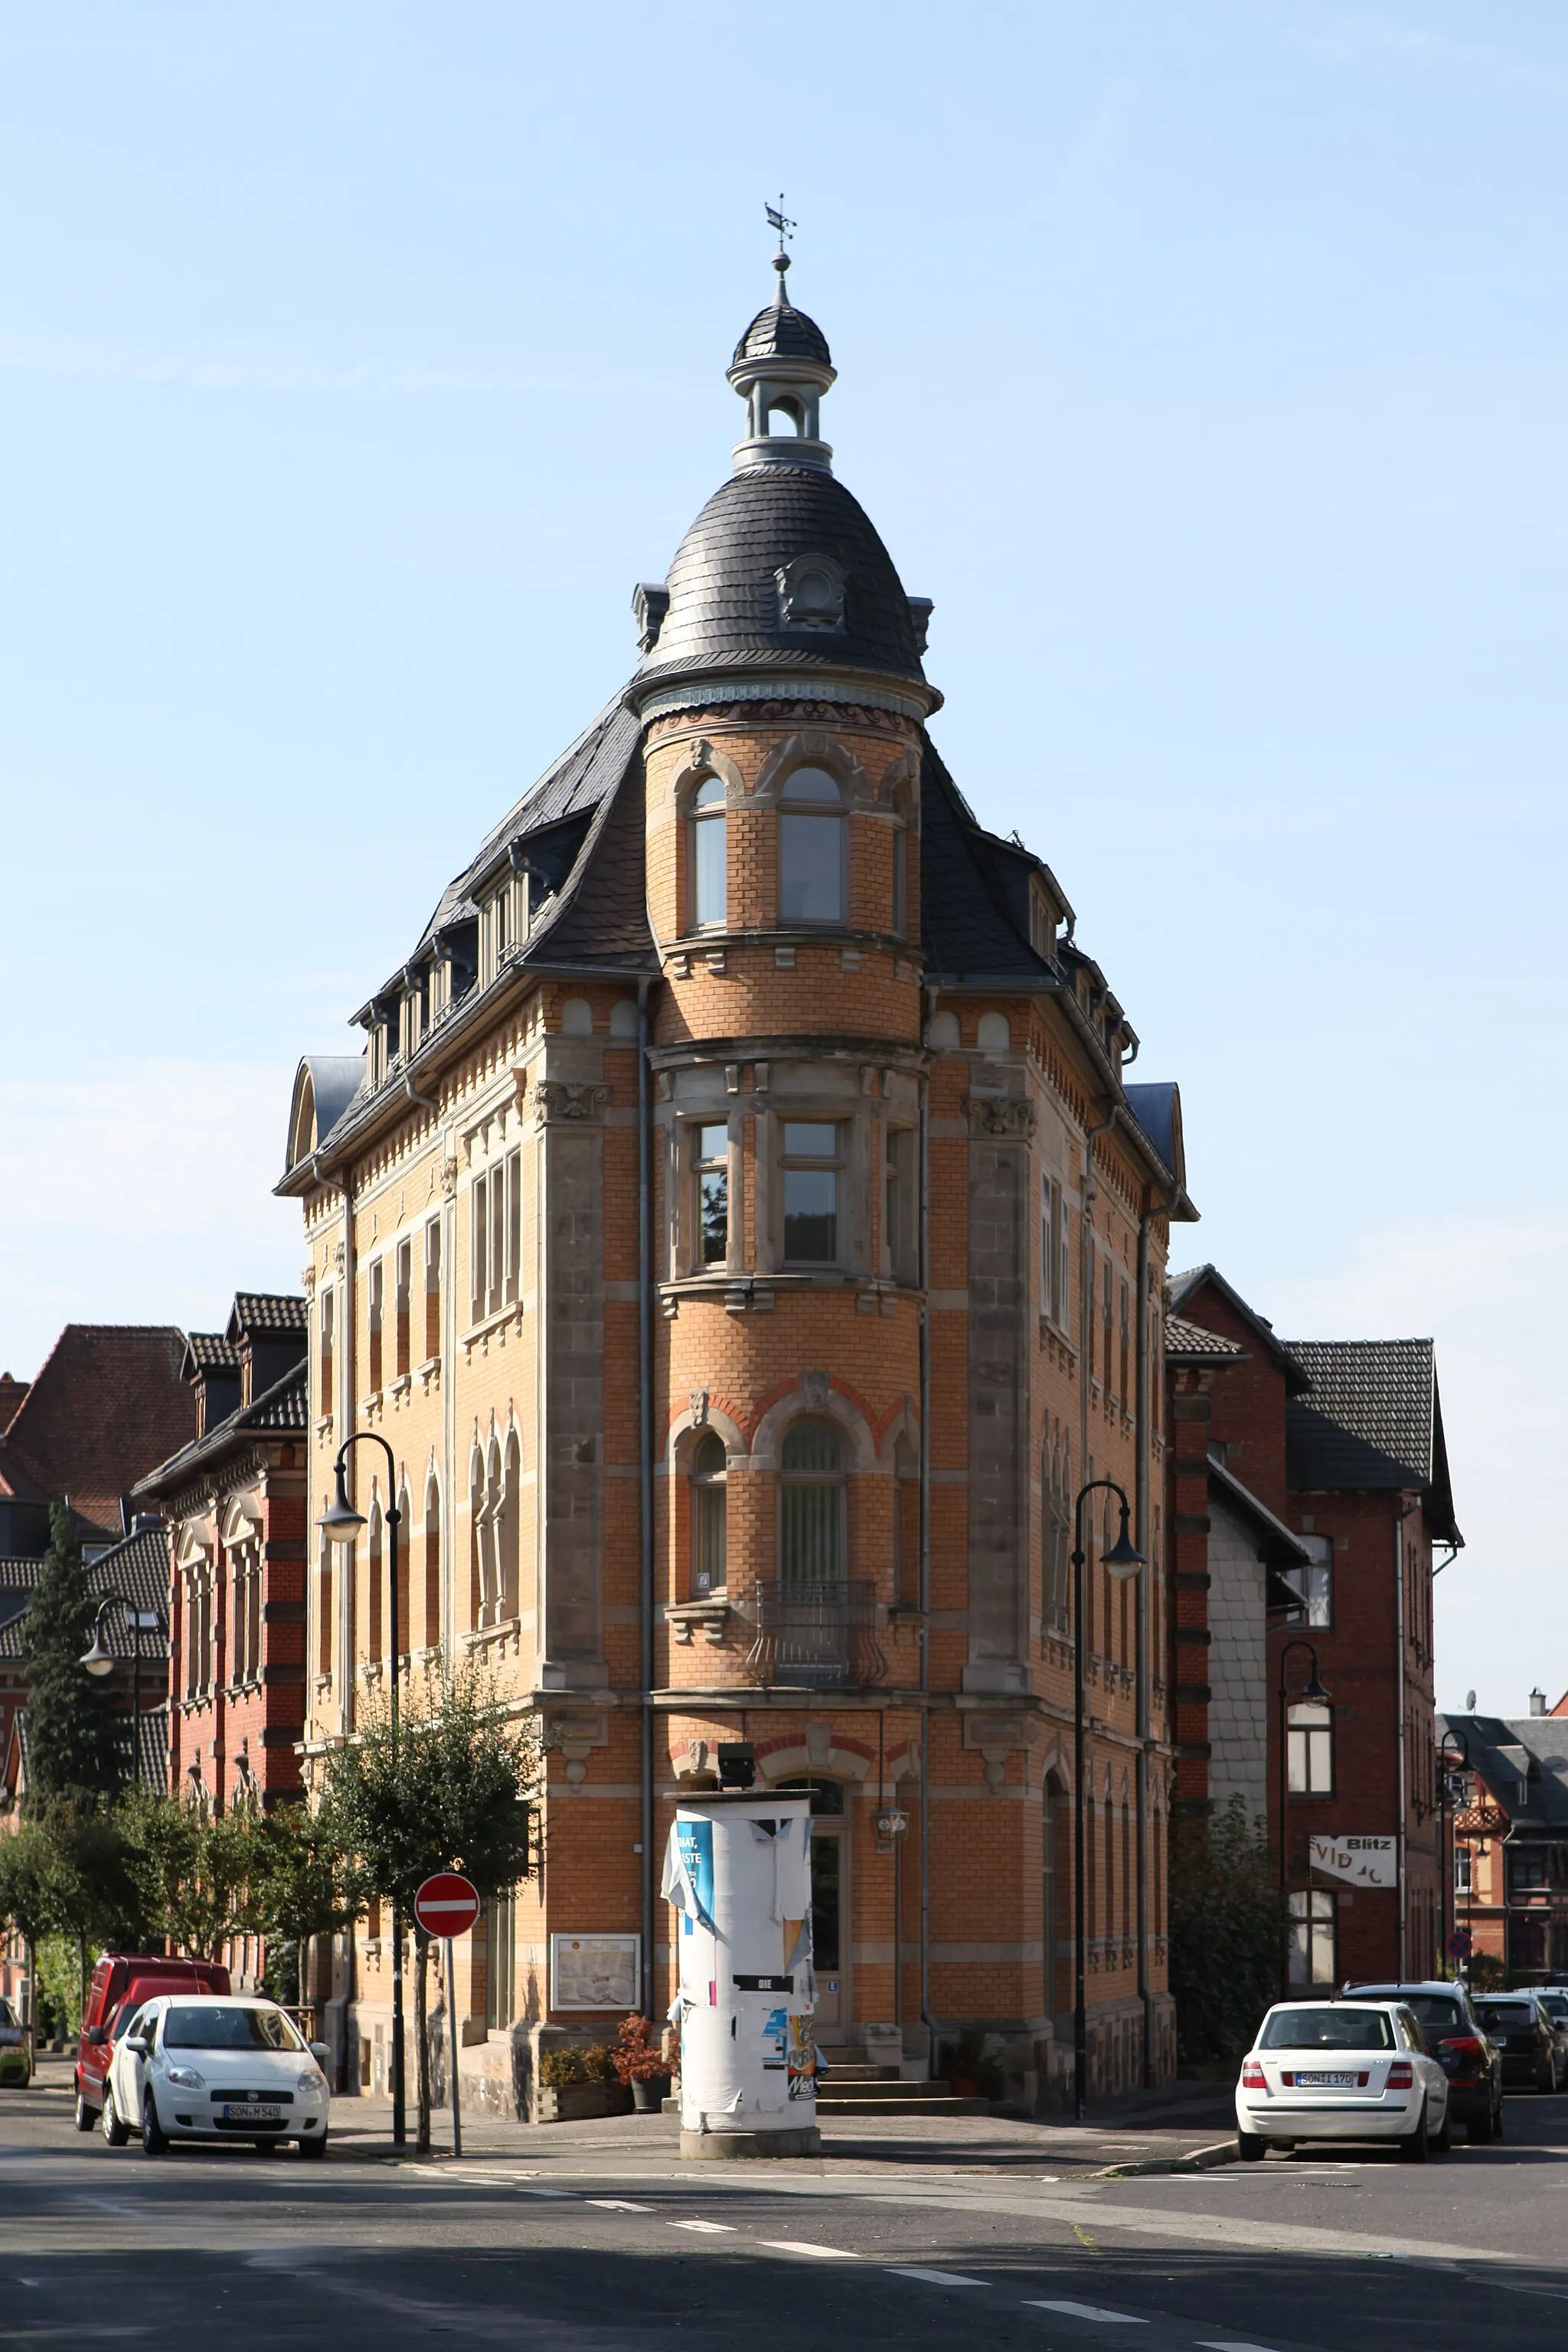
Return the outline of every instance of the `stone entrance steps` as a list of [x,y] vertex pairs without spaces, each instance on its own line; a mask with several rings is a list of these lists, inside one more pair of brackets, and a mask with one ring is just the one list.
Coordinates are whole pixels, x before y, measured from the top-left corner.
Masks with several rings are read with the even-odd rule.
[[816,2100],[818,2117],[881,2116],[948,2116],[990,2113],[990,2103],[984,2099],[956,2096],[945,2081],[900,2081],[847,2053],[841,2058],[826,2048],[821,2053],[828,2071]]

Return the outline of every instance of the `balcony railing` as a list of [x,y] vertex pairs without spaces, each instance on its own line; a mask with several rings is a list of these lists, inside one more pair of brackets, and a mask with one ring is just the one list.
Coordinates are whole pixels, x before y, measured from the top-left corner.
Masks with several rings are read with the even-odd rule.
[[870,1580],[811,1583],[774,1579],[760,1580],[756,1588],[756,1634],[745,1661],[747,1674],[761,1686],[814,1689],[861,1685],[882,1681],[888,1664],[876,1638],[876,1586]]

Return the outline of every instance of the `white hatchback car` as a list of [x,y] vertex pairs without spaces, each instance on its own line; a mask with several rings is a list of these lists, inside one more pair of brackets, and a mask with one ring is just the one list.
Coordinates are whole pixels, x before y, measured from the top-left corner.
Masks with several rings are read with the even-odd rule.
[[331,2054],[326,2043],[307,2043],[279,2006],[261,1996],[164,1995],[148,2000],[117,2044],[105,2096],[105,2137],[116,2145],[139,2126],[143,2150],[160,2156],[175,2141],[242,2139],[262,2147],[293,2138],[308,2158],[325,2155],[331,2096],[321,2063]]
[[1324,2000],[1279,2003],[1268,2011],[1243,2065],[1235,2100],[1242,2157],[1261,2159],[1270,2144],[1287,2148],[1302,2140],[1394,2142],[1405,2160],[1424,2161],[1430,2147],[1446,2154],[1450,2144],[1447,2079],[1440,2063],[1427,2053],[1420,2025],[1405,2004],[1393,2000]]

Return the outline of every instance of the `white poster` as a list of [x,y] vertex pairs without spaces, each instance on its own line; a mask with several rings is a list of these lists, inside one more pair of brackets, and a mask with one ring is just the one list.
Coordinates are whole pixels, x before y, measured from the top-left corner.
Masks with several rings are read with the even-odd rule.
[[551,1936],[551,2010],[614,2010],[624,2015],[640,2008],[640,1937],[635,1934],[574,1937],[557,1933]]
[[1368,1888],[1394,1888],[1396,1884],[1396,1840],[1392,1836],[1338,1835],[1310,1838],[1311,1869],[1339,1881]]

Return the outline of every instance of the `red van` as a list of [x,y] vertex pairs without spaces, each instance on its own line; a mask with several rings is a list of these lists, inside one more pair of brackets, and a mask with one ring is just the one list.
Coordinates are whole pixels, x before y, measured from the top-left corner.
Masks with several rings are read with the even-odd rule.
[[75,2071],[77,2129],[90,2132],[100,2118],[105,2083],[119,2029],[143,2002],[156,1994],[189,1992],[226,1995],[231,1991],[229,1970],[220,1963],[160,1955],[141,1956],[105,1955],[97,1961],[89,1989]]

